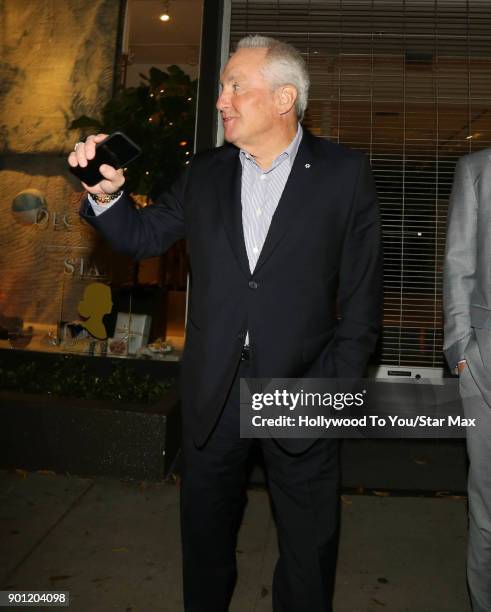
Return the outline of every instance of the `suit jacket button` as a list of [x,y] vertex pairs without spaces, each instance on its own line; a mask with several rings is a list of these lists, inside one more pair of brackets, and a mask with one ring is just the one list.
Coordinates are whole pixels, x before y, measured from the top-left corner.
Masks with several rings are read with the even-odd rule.
[[249,288],[253,289],[257,289],[259,286],[257,282],[252,280],[248,283]]

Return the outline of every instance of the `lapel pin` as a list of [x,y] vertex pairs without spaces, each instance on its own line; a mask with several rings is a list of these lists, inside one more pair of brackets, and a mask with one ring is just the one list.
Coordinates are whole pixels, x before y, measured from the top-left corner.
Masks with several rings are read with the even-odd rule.
[[306,163],[305,166],[305,168],[310,168],[310,163]]

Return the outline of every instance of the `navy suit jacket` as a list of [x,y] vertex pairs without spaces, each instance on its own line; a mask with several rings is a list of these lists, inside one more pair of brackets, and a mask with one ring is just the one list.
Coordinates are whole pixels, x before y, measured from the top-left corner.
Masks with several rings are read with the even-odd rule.
[[[380,224],[372,173],[365,155],[305,132],[254,272],[250,273],[242,228],[241,201],[241,167],[238,148],[228,145],[197,154],[179,180],[152,205],[137,211],[126,194],[104,214],[96,217],[86,201],[82,206],[81,215],[106,238],[114,249],[138,259],[160,255],[177,240],[185,237],[188,241],[191,281],[187,327],[181,379],[184,422],[198,446],[205,443],[221,411],[235,374],[246,332],[250,335],[251,360],[257,377],[361,377],[376,343],[381,316],[382,280]],[[289,450],[300,451],[313,441],[284,439],[280,444]]]

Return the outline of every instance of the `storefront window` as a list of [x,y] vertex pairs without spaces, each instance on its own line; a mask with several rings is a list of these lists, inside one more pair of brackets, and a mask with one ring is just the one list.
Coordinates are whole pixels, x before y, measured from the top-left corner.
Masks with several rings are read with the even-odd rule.
[[[80,183],[68,172],[66,158],[74,143],[94,131],[123,131],[143,148],[143,156],[127,169],[127,184],[139,208],[152,205],[157,195],[176,178],[192,154],[201,29],[202,0],[159,3],[148,0],[128,0],[114,13],[114,2],[99,1],[97,25],[86,12],[80,13],[76,22],[68,15],[74,6],[51,16],[49,37],[43,30],[49,21],[37,19],[30,21],[41,39],[50,39],[50,49],[44,55],[12,44],[6,61],[10,68],[9,92],[23,101],[12,106],[7,127],[1,135],[6,153],[0,175],[2,183],[0,221],[0,348],[119,357],[178,360],[183,347],[188,275],[185,242],[177,243],[163,256],[139,262],[114,252],[78,215],[80,201],[84,196]],[[6,17],[15,32],[15,24],[26,18],[11,4]],[[94,34],[94,28],[104,29],[104,38]],[[21,84],[20,73],[30,80]],[[168,20],[159,18],[165,12]]]

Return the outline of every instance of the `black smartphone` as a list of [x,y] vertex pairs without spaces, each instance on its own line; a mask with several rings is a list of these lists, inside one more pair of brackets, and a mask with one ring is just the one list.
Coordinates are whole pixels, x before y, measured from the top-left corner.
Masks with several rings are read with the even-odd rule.
[[99,173],[99,168],[102,164],[106,164],[110,165],[116,169],[127,166],[130,162],[137,158],[141,153],[141,148],[121,132],[115,132],[96,145],[96,153],[94,158],[88,161],[87,167],[73,167],[69,166],[69,170],[82,181],[89,186],[94,186],[105,178]]

